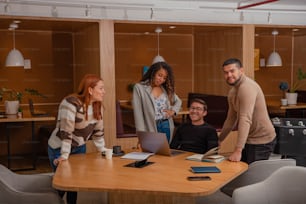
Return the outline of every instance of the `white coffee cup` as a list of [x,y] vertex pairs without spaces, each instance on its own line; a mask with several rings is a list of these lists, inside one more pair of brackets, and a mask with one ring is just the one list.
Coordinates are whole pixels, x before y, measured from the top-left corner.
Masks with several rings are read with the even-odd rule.
[[287,106],[288,104],[288,100],[286,99],[281,99],[281,105],[283,106]]
[[105,152],[105,156],[107,160],[108,158],[108,160],[112,159],[113,151],[113,149],[106,149]]

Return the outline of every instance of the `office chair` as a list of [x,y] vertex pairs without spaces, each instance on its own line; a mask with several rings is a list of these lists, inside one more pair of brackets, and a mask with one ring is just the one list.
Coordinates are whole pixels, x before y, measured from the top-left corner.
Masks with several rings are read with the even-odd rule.
[[116,104],[116,128],[117,138],[122,138],[133,137],[137,137],[136,133],[136,129],[134,133],[125,133],[123,121],[122,115],[122,111],[120,105],[120,103],[117,99]]
[[234,190],[237,188],[252,184],[263,181],[265,179],[278,169],[284,166],[296,166],[296,161],[293,159],[275,159],[271,160],[262,160],[254,162],[250,164],[248,170],[222,188],[221,187],[221,191],[229,196],[232,196]]
[[234,191],[232,199],[234,204],[271,204],[277,203],[280,204],[306,204],[306,195],[305,191],[306,187],[306,168],[298,166],[287,166],[279,169],[269,176],[268,178],[261,182],[244,187],[238,188]]
[[52,188],[52,176],[48,175],[41,174],[31,175],[23,175],[17,174],[11,171],[4,166],[0,164],[0,203],[12,204],[21,203],[29,203],[34,204],[47,203],[62,204],[64,203],[58,194],[56,190]]
[[219,190],[213,194],[205,196],[197,197],[196,200],[196,204],[207,204],[205,203],[214,204],[232,204],[232,198]]

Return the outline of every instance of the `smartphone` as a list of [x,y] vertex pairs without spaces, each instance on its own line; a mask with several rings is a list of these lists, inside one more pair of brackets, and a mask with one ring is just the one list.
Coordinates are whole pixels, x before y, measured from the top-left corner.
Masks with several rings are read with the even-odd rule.
[[211,177],[207,176],[189,176],[186,178],[190,181],[206,181],[211,180]]

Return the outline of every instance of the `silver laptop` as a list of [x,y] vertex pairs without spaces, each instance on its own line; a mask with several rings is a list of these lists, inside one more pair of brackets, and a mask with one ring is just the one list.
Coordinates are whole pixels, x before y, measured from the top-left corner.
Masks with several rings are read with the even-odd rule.
[[170,149],[165,133],[149,132],[141,131],[137,131],[137,135],[139,140],[139,143],[143,152],[150,152],[161,155],[170,156],[174,156],[185,152],[183,151]]

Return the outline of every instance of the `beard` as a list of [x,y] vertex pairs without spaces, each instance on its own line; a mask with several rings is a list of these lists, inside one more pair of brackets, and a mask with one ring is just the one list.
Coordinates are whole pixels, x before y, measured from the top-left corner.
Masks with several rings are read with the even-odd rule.
[[241,76],[240,74],[239,78],[238,78],[232,83],[230,83],[227,79],[226,82],[227,84],[231,86],[235,86],[241,79],[242,74]]

